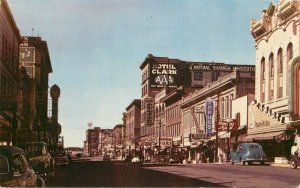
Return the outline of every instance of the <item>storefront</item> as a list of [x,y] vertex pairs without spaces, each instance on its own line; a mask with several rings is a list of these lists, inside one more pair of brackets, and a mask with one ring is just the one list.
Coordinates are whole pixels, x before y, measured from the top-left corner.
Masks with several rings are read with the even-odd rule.
[[283,157],[288,158],[290,154],[290,149],[293,143],[293,139],[294,131],[290,125],[282,122],[274,118],[270,114],[267,114],[264,108],[258,104],[254,104],[249,106],[249,123],[247,136],[240,139],[243,142],[254,142],[259,143],[262,145],[269,160],[274,161],[276,157]]

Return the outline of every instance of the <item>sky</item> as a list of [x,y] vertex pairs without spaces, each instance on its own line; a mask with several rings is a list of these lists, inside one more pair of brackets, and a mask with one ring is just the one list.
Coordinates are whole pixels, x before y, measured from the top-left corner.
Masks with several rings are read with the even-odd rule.
[[59,122],[62,126],[62,135],[64,139],[65,147],[76,146],[82,147],[89,121],[93,123],[93,127],[111,128],[122,122],[122,113],[126,111],[126,107],[135,99],[141,98],[141,73],[139,67],[149,53],[156,56],[173,58],[188,61],[210,61],[232,64],[255,64],[255,44],[250,32],[250,19],[260,19],[263,9],[268,8],[271,0],[46,0],[7,0],[14,18],[22,36],[39,36],[48,43],[49,52],[53,71],[49,76],[49,87],[56,84],[61,88],[61,95],[59,102]]

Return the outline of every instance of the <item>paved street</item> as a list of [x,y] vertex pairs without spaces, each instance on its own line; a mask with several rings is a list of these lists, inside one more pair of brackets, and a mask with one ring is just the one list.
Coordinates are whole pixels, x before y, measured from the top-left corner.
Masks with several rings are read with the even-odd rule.
[[185,177],[190,177],[192,178],[219,184],[222,186],[235,187],[257,187],[288,188],[292,188],[300,186],[300,169],[294,169],[278,167],[274,167],[267,165],[256,165],[244,166],[240,165],[220,164],[199,164],[197,165],[185,165],[175,166],[153,167],[147,167],[146,169],[156,170],[162,172],[164,172]]
[[187,165],[173,165],[167,166],[143,165],[143,166],[116,161],[109,162],[97,161],[97,158],[93,158],[92,161],[78,161],[68,166],[56,166],[56,176],[53,184],[47,186],[70,187],[274,187],[283,187],[290,188],[300,186],[300,169],[294,170],[294,169],[274,167],[266,165],[265,166],[255,165],[247,166],[224,164],[209,164]]

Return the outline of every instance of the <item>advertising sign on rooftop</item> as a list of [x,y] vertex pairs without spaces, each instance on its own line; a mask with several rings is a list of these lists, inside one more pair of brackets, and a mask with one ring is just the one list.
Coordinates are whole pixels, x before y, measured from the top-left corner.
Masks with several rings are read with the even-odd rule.
[[167,86],[171,88],[176,88],[180,83],[180,75],[182,75],[180,67],[180,64],[162,63],[154,63],[156,64],[152,64],[150,68],[150,87],[158,87],[156,88]]

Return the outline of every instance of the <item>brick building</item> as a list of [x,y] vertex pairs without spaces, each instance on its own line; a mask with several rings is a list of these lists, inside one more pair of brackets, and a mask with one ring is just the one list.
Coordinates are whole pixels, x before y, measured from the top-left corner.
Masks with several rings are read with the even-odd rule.
[[0,62],[0,145],[15,145],[17,141],[16,133],[17,129],[20,124],[21,110],[18,103],[21,102],[18,95],[19,89],[18,85],[19,83],[19,45],[22,41],[19,30],[16,24],[12,14],[7,4],[6,0],[0,0]]

